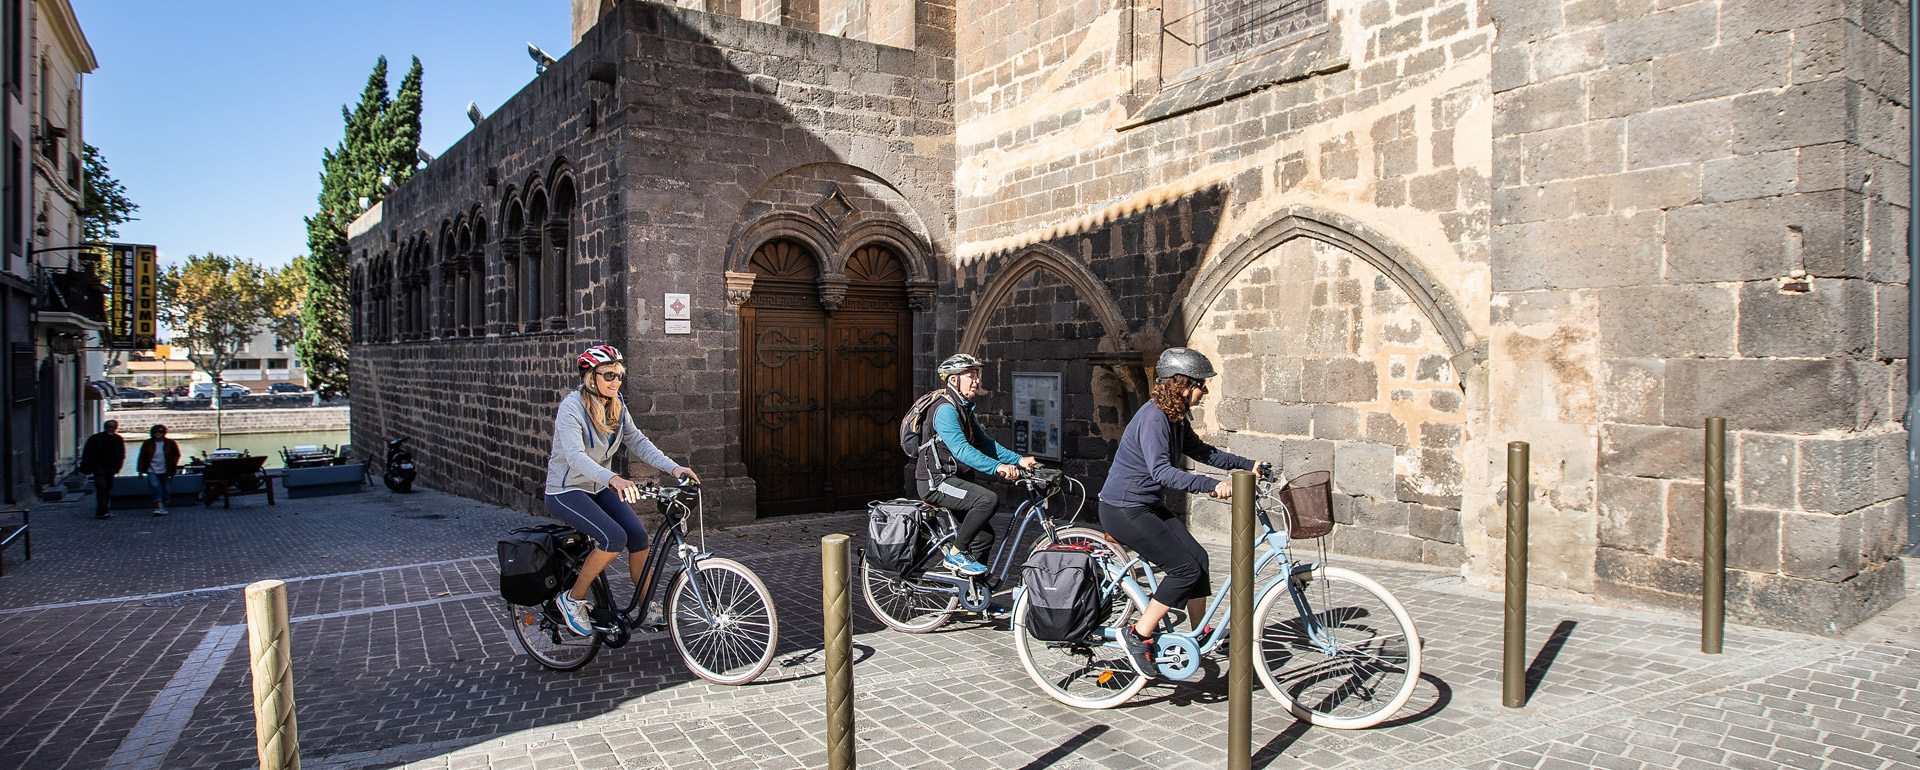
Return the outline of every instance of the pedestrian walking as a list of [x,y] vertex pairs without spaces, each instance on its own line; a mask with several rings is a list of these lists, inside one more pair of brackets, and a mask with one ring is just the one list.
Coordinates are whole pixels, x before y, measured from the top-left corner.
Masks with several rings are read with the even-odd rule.
[[118,434],[118,423],[114,420],[108,420],[103,425],[101,431],[89,437],[85,443],[81,454],[79,472],[91,475],[96,491],[96,519],[112,518],[109,512],[110,495],[114,480],[125,460],[125,442]]
[[137,458],[136,465],[138,472],[147,477],[150,493],[155,505],[154,516],[166,516],[171,478],[177,474],[180,461],[180,451],[176,442],[167,437],[168,428],[162,424],[156,424],[150,427],[150,436],[141,446]]

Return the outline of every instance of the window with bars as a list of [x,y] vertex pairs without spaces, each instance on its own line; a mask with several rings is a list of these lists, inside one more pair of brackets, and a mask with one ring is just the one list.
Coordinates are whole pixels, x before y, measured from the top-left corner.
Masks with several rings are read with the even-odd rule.
[[1176,80],[1189,71],[1234,61],[1271,43],[1317,28],[1327,20],[1326,0],[1165,0],[1162,12],[1162,77],[1169,81]]

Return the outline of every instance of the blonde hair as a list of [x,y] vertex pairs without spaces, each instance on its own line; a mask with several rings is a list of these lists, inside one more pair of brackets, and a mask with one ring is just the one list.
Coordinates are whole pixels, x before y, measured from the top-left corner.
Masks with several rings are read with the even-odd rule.
[[604,433],[613,433],[621,421],[621,401],[617,398],[607,398],[600,395],[593,386],[600,372],[619,368],[624,374],[624,366],[616,362],[598,366],[582,375],[581,392],[581,400],[589,418],[596,429]]

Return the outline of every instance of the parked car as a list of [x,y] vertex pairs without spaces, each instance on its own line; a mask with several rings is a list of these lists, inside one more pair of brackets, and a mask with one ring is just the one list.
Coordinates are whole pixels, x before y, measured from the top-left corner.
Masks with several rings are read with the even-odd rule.
[[[238,399],[252,394],[251,390],[243,386],[233,383],[222,383],[221,394],[222,399]],[[213,382],[198,382],[191,385],[189,395],[193,398],[211,398],[213,393]]]
[[158,394],[152,391],[126,386],[118,386],[115,397],[121,400],[148,400],[157,397]]
[[280,382],[269,384],[267,391],[270,394],[297,393],[305,393],[309,392],[307,388],[296,383]]

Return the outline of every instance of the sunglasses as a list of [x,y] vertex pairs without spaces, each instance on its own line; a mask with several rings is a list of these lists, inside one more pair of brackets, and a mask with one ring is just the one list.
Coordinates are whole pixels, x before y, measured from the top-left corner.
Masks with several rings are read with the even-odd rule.
[[597,375],[604,380],[611,381],[624,381],[625,373],[619,372],[598,372]]

